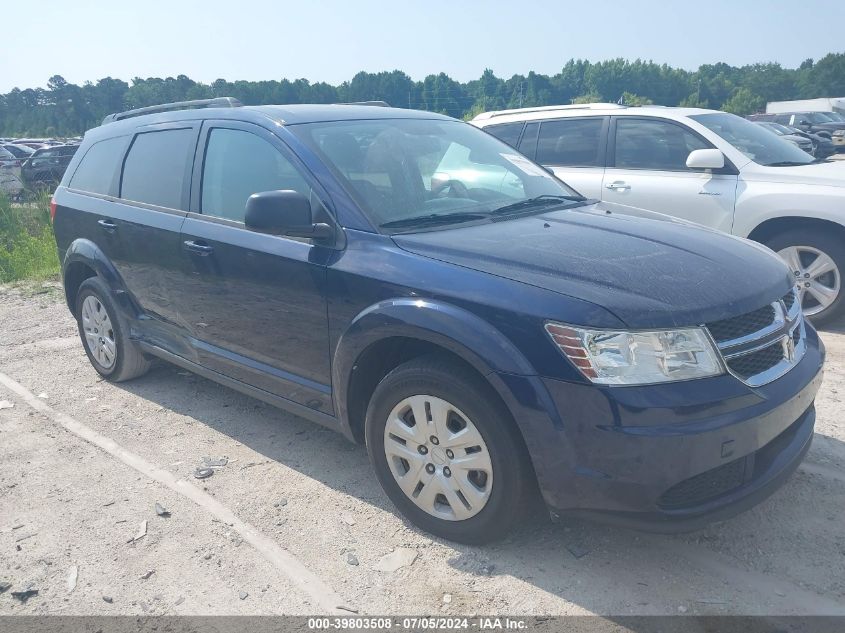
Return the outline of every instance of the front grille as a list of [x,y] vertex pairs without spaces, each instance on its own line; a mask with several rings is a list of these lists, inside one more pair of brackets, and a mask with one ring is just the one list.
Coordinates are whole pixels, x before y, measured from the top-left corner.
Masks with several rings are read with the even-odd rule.
[[803,317],[794,290],[768,305],[739,316],[708,323],[707,328],[716,343],[728,369],[731,373],[751,386],[761,386],[783,375],[802,358],[805,350]]
[[787,311],[791,311],[796,299],[795,292],[792,290],[783,296],[781,300],[782,300],[787,310]]
[[757,310],[740,316],[709,323],[707,326],[715,341],[719,343],[750,335],[772,324],[775,318],[775,309],[771,304]]
[[754,352],[744,355],[728,359],[727,363],[732,372],[741,378],[744,379],[760,374],[776,366],[784,357],[783,343],[779,340],[769,346]]
[[658,500],[658,505],[662,508],[667,510],[678,509],[695,506],[725,494],[741,486],[745,476],[746,458],[740,458],[685,480],[668,489]]

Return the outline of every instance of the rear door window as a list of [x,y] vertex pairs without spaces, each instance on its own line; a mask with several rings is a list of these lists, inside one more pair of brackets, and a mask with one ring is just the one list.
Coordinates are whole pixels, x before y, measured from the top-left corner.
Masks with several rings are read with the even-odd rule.
[[518,147],[519,151],[530,158],[534,159],[535,157],[538,135],[540,124],[536,121],[527,123]]
[[127,200],[175,209],[185,208],[185,188],[189,156],[193,153],[195,133],[191,128],[161,130],[141,133],[135,137],[124,164],[120,197]]
[[127,137],[117,137],[96,142],[86,151],[69,184],[69,188],[86,192],[112,196],[116,193],[114,185],[119,168],[124,154],[128,139]]
[[629,117],[619,117],[616,121],[615,154],[615,168],[667,171],[687,171],[686,161],[691,151],[711,148],[707,142],[683,127],[672,122],[650,119],[640,119]]
[[583,167],[603,167],[602,134],[604,119],[600,117],[591,118],[574,118],[542,122],[537,143],[536,161],[542,164]]
[[201,210],[203,214],[243,222],[247,199],[254,193],[277,190],[293,190],[310,197],[310,187],[296,168],[280,151],[269,142],[250,132],[235,129],[215,128],[209,133],[203,170],[201,193]]

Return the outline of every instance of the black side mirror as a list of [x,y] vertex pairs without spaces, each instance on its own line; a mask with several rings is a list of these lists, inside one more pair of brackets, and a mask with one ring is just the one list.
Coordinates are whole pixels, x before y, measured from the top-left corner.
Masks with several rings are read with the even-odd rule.
[[301,193],[290,190],[279,190],[255,193],[247,200],[245,212],[245,226],[255,231],[269,234],[318,239],[330,238],[334,233],[332,227],[325,223],[314,223],[310,200]]

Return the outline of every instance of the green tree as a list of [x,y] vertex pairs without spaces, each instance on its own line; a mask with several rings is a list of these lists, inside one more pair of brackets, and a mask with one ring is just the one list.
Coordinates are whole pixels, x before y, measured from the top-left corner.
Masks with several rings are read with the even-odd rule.
[[764,99],[747,88],[743,87],[736,89],[731,97],[720,107],[724,111],[739,115],[744,116],[757,112],[763,109],[766,103]]

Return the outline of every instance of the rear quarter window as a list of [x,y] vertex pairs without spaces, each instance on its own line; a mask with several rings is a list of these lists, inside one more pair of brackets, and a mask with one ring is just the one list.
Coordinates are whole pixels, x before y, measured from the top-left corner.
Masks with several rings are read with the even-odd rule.
[[128,139],[128,137],[117,137],[93,143],[85,153],[68,185],[71,189],[104,195],[116,195],[115,183]]
[[510,123],[487,126],[484,130],[512,147],[516,148],[524,126],[524,122],[518,122],[514,123]]
[[192,128],[182,128],[139,133],[135,137],[125,161],[123,170],[120,193],[120,197],[127,200],[175,209],[182,209],[189,154],[193,153],[195,132]]

